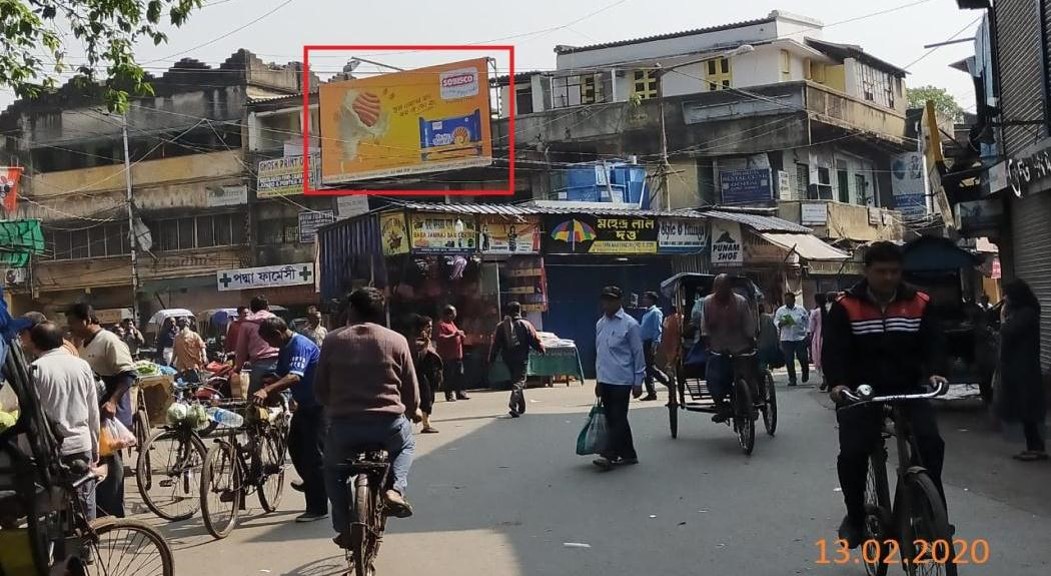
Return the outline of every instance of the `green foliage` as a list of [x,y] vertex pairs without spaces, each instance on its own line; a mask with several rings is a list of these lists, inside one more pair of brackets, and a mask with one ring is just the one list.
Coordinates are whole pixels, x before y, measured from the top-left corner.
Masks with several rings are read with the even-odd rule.
[[[156,45],[166,42],[168,37],[160,29],[168,24],[177,27],[185,23],[193,10],[202,6],[203,0],[0,0],[0,85],[12,88],[20,98],[32,98],[55,88],[61,75],[73,72],[79,81],[87,83],[102,82],[106,89],[106,102],[111,111],[123,112],[127,109],[129,97],[152,94],[152,89],[146,80],[144,68],[136,62],[133,47],[140,39],[149,39]],[[76,65],[67,63],[66,52],[70,49],[84,50],[83,61]]]
[[952,95],[948,93],[945,89],[928,85],[914,88],[909,88],[907,92],[908,104],[910,108],[922,108],[928,100],[933,101],[935,110],[939,115],[952,120],[954,122],[961,122],[963,119],[963,111]]

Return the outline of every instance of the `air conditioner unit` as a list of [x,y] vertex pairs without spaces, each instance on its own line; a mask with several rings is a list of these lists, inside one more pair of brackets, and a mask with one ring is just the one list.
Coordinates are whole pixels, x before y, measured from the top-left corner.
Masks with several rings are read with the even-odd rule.
[[6,284],[9,285],[20,285],[26,283],[26,269],[22,268],[16,268],[14,269],[7,269],[5,274]]

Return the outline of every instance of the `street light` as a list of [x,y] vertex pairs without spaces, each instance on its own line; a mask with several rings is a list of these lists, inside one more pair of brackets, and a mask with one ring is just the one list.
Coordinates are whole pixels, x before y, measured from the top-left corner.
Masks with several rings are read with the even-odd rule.
[[705,62],[715,59],[724,58],[728,59],[755,51],[755,47],[749,44],[743,44],[731,50],[678,64],[665,68],[656,62],[657,97],[659,109],[660,131],[660,145],[661,163],[659,169],[659,184],[664,200],[664,209],[670,208],[670,193],[668,189],[668,176],[670,165],[668,159],[663,87],[663,74],[682,67]]

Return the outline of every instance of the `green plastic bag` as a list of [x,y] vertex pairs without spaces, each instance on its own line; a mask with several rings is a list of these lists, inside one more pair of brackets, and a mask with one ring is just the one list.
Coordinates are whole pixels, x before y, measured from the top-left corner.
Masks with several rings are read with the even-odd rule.
[[596,402],[589,414],[588,419],[584,427],[578,435],[576,447],[576,454],[581,455],[600,454],[605,450],[608,440],[608,432],[606,416],[601,402]]

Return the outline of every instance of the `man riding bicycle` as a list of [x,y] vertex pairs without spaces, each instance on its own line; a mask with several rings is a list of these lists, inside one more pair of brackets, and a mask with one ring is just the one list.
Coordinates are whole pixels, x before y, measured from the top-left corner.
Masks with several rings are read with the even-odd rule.
[[[875,242],[866,251],[864,280],[839,296],[833,305],[823,328],[823,371],[833,399],[838,405],[844,401],[843,393],[864,384],[870,385],[875,395],[918,393],[925,381],[935,385],[943,384],[940,336],[931,316],[929,296],[904,284],[902,280],[903,255],[899,246],[889,242]],[[882,405],[864,405],[838,411],[840,452],[838,458],[838,472],[847,512],[838,533],[853,548],[859,546],[864,538],[865,496],[869,457],[879,441],[884,422]],[[941,476],[945,444],[939,433],[933,408],[928,401],[916,401],[905,407],[923,464],[944,499]]]
[[747,299],[735,293],[729,276],[721,273],[713,280],[713,293],[702,301],[701,335],[706,347],[711,353],[707,358],[705,379],[717,410],[712,420],[716,422],[724,422],[734,415],[732,408],[726,399],[732,390],[734,379],[734,368],[731,355],[744,353],[755,349],[756,322]]
[[356,290],[349,296],[347,304],[347,325],[329,334],[321,351],[314,383],[315,394],[330,422],[325,444],[325,485],[331,505],[333,527],[338,534],[335,542],[346,547],[349,511],[348,492],[339,466],[364,445],[381,445],[389,454],[393,486],[384,493],[390,516],[402,518],[411,516],[412,510],[404,496],[415,446],[411,420],[418,420],[419,389],[410,348],[405,337],[381,325],[384,315],[384,298],[379,290],[370,287]]

